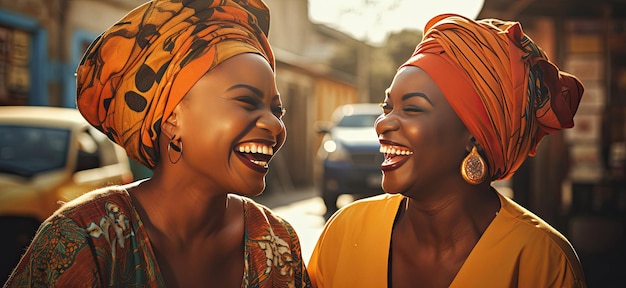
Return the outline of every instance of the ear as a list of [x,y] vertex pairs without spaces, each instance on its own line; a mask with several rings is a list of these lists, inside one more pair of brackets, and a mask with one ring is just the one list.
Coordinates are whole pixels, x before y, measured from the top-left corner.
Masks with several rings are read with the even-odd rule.
[[161,130],[161,134],[171,140],[175,137],[180,138],[177,133],[179,129],[179,106],[176,106],[176,107],[169,117],[165,120],[161,127],[162,131]]
[[471,134],[467,134],[469,135],[467,138],[466,144],[465,146],[466,152],[470,152],[471,151],[473,147],[477,147],[478,151],[482,151],[482,147],[481,146]]

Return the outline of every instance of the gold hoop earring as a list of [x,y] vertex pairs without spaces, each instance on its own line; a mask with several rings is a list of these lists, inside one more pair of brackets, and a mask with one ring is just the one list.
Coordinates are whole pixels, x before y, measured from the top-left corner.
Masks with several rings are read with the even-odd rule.
[[[169,141],[167,148],[167,152],[168,158],[171,164],[175,164],[180,161],[181,157],[182,159],[183,147],[182,140],[179,140],[180,146],[180,147],[177,146],[173,143],[175,136]],[[171,149],[172,149],[180,153],[178,157],[174,162],[172,159],[171,154]]]
[[487,174],[487,166],[485,161],[478,152],[476,146],[474,146],[471,151],[464,159],[461,164],[461,174],[463,178],[467,183],[475,185],[479,184],[485,181]]

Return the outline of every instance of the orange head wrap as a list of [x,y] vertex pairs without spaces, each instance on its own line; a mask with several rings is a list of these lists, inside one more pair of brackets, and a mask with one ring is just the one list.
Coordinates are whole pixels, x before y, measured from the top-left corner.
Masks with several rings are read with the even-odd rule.
[[543,136],[574,125],[573,118],[583,93],[583,86],[577,78],[558,69],[529,37],[524,34],[519,23],[490,19],[475,21],[459,15],[445,14],[434,17],[426,24],[424,37],[409,60],[404,65],[417,66],[427,72],[441,90],[456,113],[483,149],[488,163],[491,180],[507,179],[518,169],[528,155],[534,156],[538,144]]
[[207,72],[228,58],[243,53],[256,53],[265,57],[274,69],[274,56],[267,39],[269,27],[269,9],[262,0],[223,0],[219,1],[201,0],[153,0],[133,10],[106,31],[90,45],[77,69],[77,107],[88,121],[115,142],[125,148],[129,157],[153,169],[159,158],[158,142],[161,123],[166,119],[192,86]]

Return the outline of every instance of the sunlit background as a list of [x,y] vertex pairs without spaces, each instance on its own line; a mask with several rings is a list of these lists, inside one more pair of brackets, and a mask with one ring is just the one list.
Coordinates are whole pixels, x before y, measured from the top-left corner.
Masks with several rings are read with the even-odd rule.
[[312,21],[324,24],[347,33],[356,38],[374,44],[380,44],[385,40],[389,33],[398,32],[405,29],[416,29],[421,30],[429,19],[441,13],[455,13],[474,19],[480,13],[484,0],[445,0],[431,1],[399,0],[395,1],[383,0],[309,0],[309,14]]

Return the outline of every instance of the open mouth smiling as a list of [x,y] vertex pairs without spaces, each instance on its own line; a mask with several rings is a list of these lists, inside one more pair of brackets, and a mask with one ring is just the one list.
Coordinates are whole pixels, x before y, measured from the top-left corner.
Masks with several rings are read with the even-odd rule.
[[268,168],[268,164],[272,157],[274,153],[273,147],[267,144],[259,142],[246,142],[236,145],[235,150],[236,154],[240,160],[250,168],[254,170],[262,173],[266,172]]
[[385,158],[381,166],[381,170],[387,171],[393,170],[399,167],[407,161],[413,153],[409,148],[393,143],[381,142],[380,152],[384,154]]

